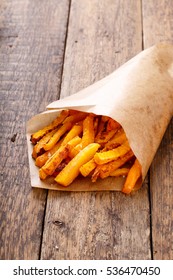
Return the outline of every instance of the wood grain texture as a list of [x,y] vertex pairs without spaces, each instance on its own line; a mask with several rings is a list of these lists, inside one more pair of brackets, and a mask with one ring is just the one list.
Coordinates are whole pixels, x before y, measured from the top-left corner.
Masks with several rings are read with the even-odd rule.
[[124,1],[114,1],[110,0],[106,1],[80,1],[72,1],[70,15],[68,35],[68,43],[66,49],[61,94],[61,98],[70,95],[104,77],[109,74],[141,50],[142,46],[141,13],[140,1],[128,1],[128,3]]
[[64,48],[69,5],[69,0],[60,1],[52,0],[48,1],[16,0],[2,0],[0,5],[1,11],[0,48],[0,77],[1,81],[0,90],[0,112],[1,123],[0,132],[1,136],[0,141],[1,165],[0,177],[1,181],[0,192],[0,259],[38,259],[39,257],[46,198],[48,192],[44,190],[33,190],[30,185],[25,132],[26,121],[33,115],[44,110],[47,104],[58,97],[58,88],[60,83],[63,60]]
[[[147,181],[146,181],[141,190],[134,195],[126,196],[121,193],[115,192],[85,193],[70,193],[49,191],[48,196],[41,257],[43,259],[151,259],[150,244],[149,207]],[[118,1],[108,0],[110,1],[98,0],[91,1],[83,0],[73,0],[71,6],[64,66],[62,87],[61,88],[61,98],[71,94],[105,76],[114,70],[123,63],[141,51],[142,46],[141,13],[140,1]]]
[[[153,259],[173,259],[173,119],[169,125],[153,162],[150,169],[151,202],[152,224]],[[160,1],[154,0],[149,1],[143,0],[143,23],[144,43],[144,47],[146,48],[156,43],[163,41],[173,43],[173,23],[172,19],[173,15],[173,2],[170,0],[164,0]]]

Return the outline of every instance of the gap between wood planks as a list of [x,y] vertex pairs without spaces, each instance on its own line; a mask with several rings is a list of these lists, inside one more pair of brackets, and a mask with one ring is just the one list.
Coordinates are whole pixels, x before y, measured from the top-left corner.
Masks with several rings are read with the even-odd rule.
[[62,63],[61,76],[59,89],[58,98],[60,98],[60,96],[62,85],[62,80],[64,69],[64,63],[65,59],[66,49],[68,34],[69,21],[71,8],[71,1],[73,0],[69,0],[68,14],[67,18],[66,31],[64,45],[64,51],[62,61]]
[[[147,176],[148,178],[148,193],[149,209],[149,217],[150,233],[150,246],[151,260],[155,259],[154,258],[153,253],[153,242],[152,225],[152,212],[151,199],[151,195],[150,178],[150,170],[149,168]],[[143,51],[145,49],[144,40],[144,32],[143,15],[143,0],[141,0],[141,33],[142,43],[141,41],[142,46],[141,46]]]

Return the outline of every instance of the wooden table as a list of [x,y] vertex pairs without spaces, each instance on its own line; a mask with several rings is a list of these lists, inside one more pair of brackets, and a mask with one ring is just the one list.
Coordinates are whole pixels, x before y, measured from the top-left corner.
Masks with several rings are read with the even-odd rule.
[[0,23],[1,126],[1,136],[0,143],[1,159],[0,224],[0,259],[135,259],[173,259],[173,122],[171,122],[162,141],[142,188],[135,194],[127,196],[117,192],[72,193],[32,189],[30,183],[26,141],[25,133],[26,121],[35,114],[43,111],[50,102],[74,93],[109,74],[143,49],[161,41],[173,42],[173,0],[71,0],[44,0],[40,1],[26,0],[1,0],[0,5],[1,14]]

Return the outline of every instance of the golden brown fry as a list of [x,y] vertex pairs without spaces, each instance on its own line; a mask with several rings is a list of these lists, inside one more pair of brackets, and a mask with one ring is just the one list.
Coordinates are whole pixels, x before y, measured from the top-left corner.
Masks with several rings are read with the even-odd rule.
[[120,128],[121,127],[119,123],[116,121],[110,118],[108,118],[107,127],[107,131],[113,130],[117,129],[116,130]]
[[121,157],[116,160],[110,162],[102,165],[99,165],[96,167],[92,176],[92,181],[94,182],[96,181],[98,177],[103,178],[101,179],[108,177],[110,174],[111,173],[117,169],[122,166],[134,156],[134,155],[131,149],[128,153]]
[[107,116],[103,116],[105,115],[101,116],[102,120],[104,123],[108,122],[110,118]]
[[67,122],[63,124],[57,131],[50,139],[43,147],[45,151],[47,151],[53,148],[56,143],[58,142],[62,135],[64,135],[67,131],[71,129],[72,125],[72,123],[68,122]]
[[92,115],[88,115],[90,116],[87,116],[83,122],[83,134],[81,144],[82,149],[88,145],[89,144],[94,142],[94,126],[93,122],[94,118]]
[[80,144],[82,139],[78,136],[77,136],[70,141],[68,143],[69,154],[68,155],[71,160],[74,156],[73,157],[73,152],[75,148],[78,144]]
[[67,158],[62,161],[56,169],[54,173],[52,175],[54,178],[58,175],[60,171],[62,171],[69,162],[71,159],[67,157]]
[[123,129],[122,128],[118,130],[110,140],[106,143],[105,142],[105,146],[104,149],[106,150],[113,149],[122,144],[126,141],[127,141],[127,138],[125,134]]
[[45,153],[41,155],[36,158],[35,165],[40,168],[44,165],[49,158],[50,158],[49,155],[49,153],[51,157],[52,154],[51,154],[48,152]]
[[65,145],[66,144],[75,137],[81,134],[83,127],[82,123],[77,123],[79,124],[74,125],[65,137],[62,143],[62,145]]
[[80,171],[79,172],[80,167],[91,159],[92,159],[94,155],[100,146],[99,144],[95,143],[91,143],[77,154],[66,166],[57,176],[55,179],[56,182],[64,186],[67,186],[72,183],[75,178],[79,175]]
[[65,145],[61,145],[57,151],[51,156],[45,164],[46,165],[43,165],[41,169],[48,175],[52,175],[56,169],[62,161],[63,160],[67,157],[69,153],[69,149],[73,147],[81,141],[81,138],[78,136],[76,136]]
[[[64,145],[68,143],[68,142],[74,138],[82,132],[82,123],[74,125],[64,138],[59,141],[58,142],[53,148],[47,151],[43,154],[37,157],[35,162],[36,166],[41,167],[45,164],[48,159],[59,149],[60,145]],[[76,145],[80,143],[79,139],[81,140],[81,138],[79,138],[78,141],[76,144]]]
[[142,174],[142,170],[141,165],[137,159],[136,159],[134,163],[130,169],[126,180],[122,190],[123,193],[128,194],[132,191],[137,181],[141,175]]
[[[104,116],[104,119],[102,116],[102,121],[101,123],[100,130],[97,135],[95,139],[95,143],[96,142],[103,145],[104,144],[108,142],[118,130],[121,127],[119,123],[114,120]],[[104,122],[104,126],[103,124]]]
[[117,130],[110,130],[112,131],[108,131],[102,132],[102,133],[99,139],[95,141],[98,143],[104,145],[109,140],[113,137]]
[[100,117],[99,116],[95,116],[94,121],[94,135],[96,136],[98,131],[99,121]]
[[72,149],[81,142],[81,138],[78,136],[76,136],[72,139],[66,144],[70,152],[70,149]]
[[45,180],[46,179],[48,175],[41,169],[39,171],[39,176],[41,180]]
[[57,131],[57,129],[55,129],[51,131],[43,136],[43,138],[41,138],[39,142],[33,147],[33,150],[32,157],[35,159],[38,155],[43,148],[44,150],[44,146],[51,138]]
[[79,122],[85,119],[88,114],[84,112],[77,112],[79,113],[73,114],[69,116],[64,120],[63,124],[68,123],[70,123],[74,124]]
[[68,148],[66,146],[62,146],[55,152],[57,153],[54,153],[52,157],[48,159],[49,160],[45,163],[46,164],[42,166],[41,170],[48,175],[52,175],[58,166],[62,161],[64,159],[68,156]]
[[97,143],[101,136],[101,135],[103,132],[105,128],[105,123],[107,122],[104,121],[104,117],[103,115],[100,119],[100,121],[98,125],[98,129],[97,134],[95,138],[95,142]]
[[38,131],[31,135],[31,141],[34,145],[47,133],[60,125],[68,115],[69,113],[69,111],[67,110],[63,110],[57,118],[49,125]]
[[44,153],[36,158],[35,165],[41,168],[52,155],[58,150],[62,143],[62,140],[60,140],[52,149]]
[[69,116],[72,115],[76,115],[80,113],[84,114],[83,113],[85,114],[85,118],[87,114],[88,116],[88,113],[80,111],[73,109],[69,109]]
[[88,115],[83,122],[83,134],[81,143],[76,146],[71,152],[70,155],[72,158],[78,154],[82,149],[91,143],[95,142],[94,141],[94,125],[93,120],[94,122],[94,117],[92,115]]
[[130,148],[127,142],[125,142],[124,145],[122,145],[112,150],[108,150],[110,151],[96,153],[94,157],[95,162],[99,165],[102,164],[104,164],[117,159],[117,158],[122,156],[126,154],[130,149]]
[[80,121],[84,119],[85,118],[87,114],[82,112],[78,112],[78,114],[71,115],[65,119],[62,125],[58,130],[56,134],[52,137],[48,143],[44,145],[44,150],[47,151],[51,149],[59,140],[61,136],[65,134],[66,132],[70,130],[75,123]]
[[84,177],[88,176],[91,172],[91,171],[95,170],[94,169],[97,165],[94,160],[94,158],[92,158],[92,159],[80,167],[80,172]]
[[129,168],[119,168],[115,170],[116,171],[111,172],[109,176],[117,177],[120,176],[127,176],[128,172],[129,172]]

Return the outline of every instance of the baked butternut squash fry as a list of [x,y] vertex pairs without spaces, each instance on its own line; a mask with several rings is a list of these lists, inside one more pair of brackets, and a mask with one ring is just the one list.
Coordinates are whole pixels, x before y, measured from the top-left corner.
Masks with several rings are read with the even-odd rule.
[[68,116],[63,122],[63,124],[68,123],[68,122],[73,124],[74,126],[74,124],[79,122],[85,119],[85,118],[88,114],[89,113],[81,112],[76,113],[78,114],[73,114]]
[[[60,145],[64,145],[68,143],[69,141],[73,139],[82,132],[82,124],[77,124],[75,125],[74,125],[64,138],[59,141],[58,142],[53,148],[47,151],[41,155],[36,158],[36,163],[35,161],[36,166],[41,167],[45,164],[48,159],[59,149]],[[77,144],[81,143],[80,142],[79,140]],[[81,141],[81,138],[80,139]]]
[[78,136],[76,136],[73,138],[66,144],[69,150],[72,149],[81,142],[81,138]]
[[101,135],[102,135],[96,142],[103,145],[106,143],[107,143],[107,141],[111,139],[114,135],[116,133],[117,129],[112,129],[114,130],[107,131],[102,133]]
[[62,143],[62,140],[60,141],[50,150],[44,153],[36,158],[35,165],[41,168],[52,155],[58,150]]
[[106,150],[110,150],[115,148],[120,145],[122,145],[126,140],[127,142],[127,138],[123,130],[124,129],[119,129],[121,130],[118,130],[110,140],[106,143],[105,144],[104,149]]
[[83,127],[82,123],[77,123],[79,124],[74,125],[71,129],[67,134],[62,142],[62,145],[65,145],[66,144],[75,137],[80,135],[82,133]]
[[81,141],[82,148],[86,147],[89,144],[94,142],[94,116],[92,115],[88,115],[90,116],[87,116],[83,122],[83,132],[82,143]]
[[45,151],[47,151],[53,148],[55,145],[66,132],[72,128],[72,123],[68,122],[64,124],[57,130],[57,131],[50,139],[43,147]]
[[77,114],[71,115],[66,118],[65,119],[62,125],[50,140],[49,142],[44,145],[44,150],[47,151],[51,149],[67,131],[69,131],[75,123],[80,121],[84,119],[85,118],[87,114],[82,112],[80,112]]
[[134,155],[131,149],[128,153],[121,157],[116,160],[110,162],[105,164],[99,165],[96,167],[92,176],[92,181],[95,182],[99,177],[103,179],[109,176],[110,176],[111,173],[117,169],[122,166],[134,156]]
[[133,189],[137,181],[140,177],[142,173],[141,166],[138,160],[136,159],[134,163],[130,169],[128,174],[124,185],[122,191],[123,193],[127,194],[131,193],[131,192]]
[[69,141],[68,143],[69,155],[68,153],[69,158],[73,158],[73,152],[76,146],[78,146],[78,144],[80,144],[82,139],[78,136],[76,136],[76,137]]
[[63,110],[57,118],[49,125],[38,131],[31,135],[31,141],[34,145],[47,133],[60,125],[69,114],[69,110]]
[[48,175],[43,171],[45,170],[40,169],[39,172],[39,176],[41,180],[45,180],[46,179]]
[[117,177],[120,176],[127,176],[128,172],[129,172],[129,168],[119,168],[115,170],[116,171],[111,172],[109,176]]
[[108,118],[107,127],[107,131],[115,130],[116,128],[116,130],[120,128],[121,127],[119,123],[114,120],[110,118]]
[[72,158],[78,154],[81,150],[91,143],[95,142],[94,141],[94,116],[90,115],[86,117],[83,122],[83,134],[82,138],[81,143],[76,146],[71,152],[70,157]]
[[62,161],[64,159],[68,156],[68,148],[65,146],[61,146],[55,153],[52,157],[48,159],[49,160],[45,163],[46,164],[41,167],[42,171],[48,175],[52,175],[58,166]]
[[98,165],[107,163],[111,161],[115,160],[119,157],[123,156],[124,155],[129,151],[130,151],[130,148],[127,142],[125,142],[124,145],[122,145],[114,149],[107,151],[103,152],[99,152],[95,154],[94,159],[95,161]]
[[71,184],[75,178],[79,175],[80,171],[79,170],[81,166],[93,158],[94,154],[96,153],[100,146],[99,144],[95,143],[91,143],[78,153],[65,167],[57,176],[55,179],[56,182],[66,187],[67,186]]
[[92,159],[80,167],[80,173],[85,177],[89,175],[95,168],[97,165],[93,157]]
[[108,118],[104,116],[101,121],[100,128],[100,129],[95,139],[95,143],[96,142],[100,144],[104,144],[108,142],[107,141],[111,139],[116,132],[117,132],[120,127],[120,124],[112,119]]
[[40,139],[39,142],[36,142],[38,143],[34,146],[32,156],[35,160],[43,148],[44,151],[44,147],[45,145],[57,131],[57,129],[55,129],[51,131],[43,136],[44,137]]
[[76,137],[72,139],[72,140],[68,142],[68,144],[60,146],[60,147],[53,155],[45,164],[41,169],[48,175],[52,175],[56,169],[62,161],[63,159],[67,158],[67,157],[69,153],[69,147],[73,147],[74,146],[81,141],[80,137],[76,136]]
[[95,137],[97,134],[99,123],[100,116],[95,116],[94,119],[94,131]]
[[102,133],[104,132],[105,128],[106,122],[103,115],[102,117],[101,115],[100,120],[98,126],[97,133],[95,137],[95,142],[97,143],[100,138]]

